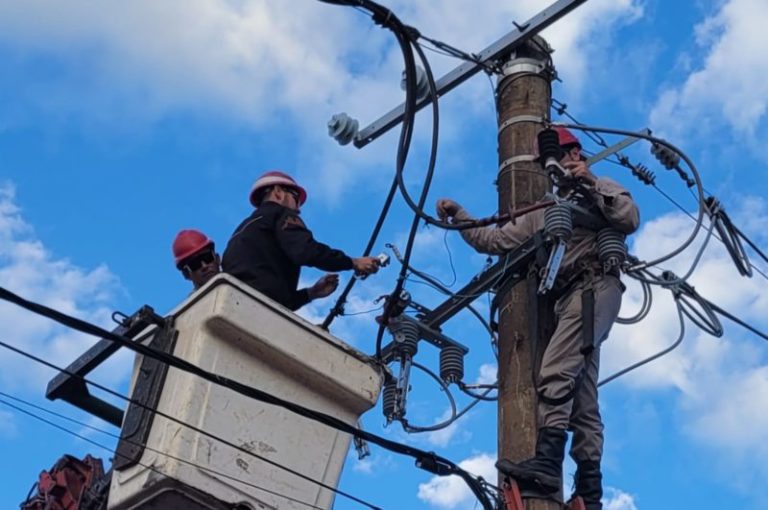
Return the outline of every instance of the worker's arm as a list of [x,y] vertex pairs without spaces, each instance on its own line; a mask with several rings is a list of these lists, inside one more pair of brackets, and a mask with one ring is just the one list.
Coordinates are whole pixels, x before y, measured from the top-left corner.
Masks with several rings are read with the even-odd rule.
[[640,221],[638,208],[628,191],[616,182],[608,178],[594,176],[585,161],[569,161],[563,164],[573,177],[577,178],[592,188],[596,204],[612,227],[626,234],[630,234],[637,230]]
[[629,192],[613,180],[601,177],[596,180],[594,189],[596,202],[598,206],[612,227],[627,235],[636,231],[640,223],[639,210],[635,202]]
[[299,216],[297,212],[287,209],[278,219],[275,230],[278,242],[283,250],[293,263],[302,266],[311,266],[327,271],[337,271],[353,269],[353,260],[343,252],[316,241]]
[[[524,243],[534,232],[532,228],[533,224],[528,214],[517,219],[515,223],[509,222],[500,227],[489,226],[466,229],[460,231],[464,240],[478,252],[497,255],[506,253]],[[474,219],[462,206],[450,199],[439,199],[437,206],[437,215],[443,219],[450,219],[455,223],[465,220]]]

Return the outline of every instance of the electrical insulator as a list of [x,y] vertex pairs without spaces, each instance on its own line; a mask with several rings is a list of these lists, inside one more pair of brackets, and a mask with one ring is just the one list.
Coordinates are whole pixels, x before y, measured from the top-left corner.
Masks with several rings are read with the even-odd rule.
[[359,130],[359,123],[357,120],[350,117],[345,113],[340,113],[332,116],[331,120],[327,124],[329,136],[333,138],[341,145],[347,145],[355,138]]
[[627,257],[627,247],[625,241],[626,236],[617,230],[612,228],[604,228],[599,231],[597,235],[597,242],[599,258],[604,268],[609,269],[612,267],[618,267],[626,261]]
[[385,382],[382,394],[382,411],[388,423],[395,419],[395,412],[397,397],[397,383],[395,379],[390,379]]
[[647,185],[651,185],[655,184],[655,177],[654,173],[649,170],[646,166],[641,164],[637,164],[630,167],[633,175],[642,182]]
[[[421,66],[416,66],[416,94],[417,100],[421,100],[427,96],[429,92],[429,83],[427,77],[426,72]],[[407,72],[403,71],[400,86],[402,90],[406,90],[406,73]]]
[[394,337],[395,343],[395,352],[412,358],[416,354],[418,349],[419,331],[418,325],[412,321],[394,321],[390,323],[390,330]]
[[544,219],[546,232],[553,237],[565,241],[570,239],[573,229],[573,218],[572,211],[568,204],[560,202],[550,207],[546,210]]
[[563,156],[563,151],[560,145],[558,132],[551,128],[548,128],[538,133],[537,138],[537,143],[540,157],[539,160],[542,167],[546,169],[545,166],[549,159],[553,159],[556,161],[560,161]]
[[675,152],[669,148],[655,142],[651,147],[651,152],[661,163],[665,167],[670,170],[676,168],[678,165],[681,157]]
[[464,376],[464,352],[460,347],[448,344],[443,347],[440,351],[440,378],[448,384],[460,382]]

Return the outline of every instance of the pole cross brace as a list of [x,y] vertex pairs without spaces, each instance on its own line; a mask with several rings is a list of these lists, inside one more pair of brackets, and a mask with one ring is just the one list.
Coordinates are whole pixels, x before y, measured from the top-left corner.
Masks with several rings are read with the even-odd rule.
[[[414,321],[418,326],[420,337],[428,341],[439,348],[449,344],[461,347],[465,352],[469,352],[467,348],[445,336],[440,331],[440,326],[472,303],[476,299],[489,291],[494,291],[499,288],[525,279],[530,263],[534,261],[540,247],[548,245],[552,242],[544,238],[543,232],[537,232],[520,246],[504,255],[492,266],[475,277],[466,285],[446,300],[424,315],[420,320],[404,315],[399,316],[397,320]],[[387,363],[393,360],[398,346],[393,342],[382,348],[382,359]]]

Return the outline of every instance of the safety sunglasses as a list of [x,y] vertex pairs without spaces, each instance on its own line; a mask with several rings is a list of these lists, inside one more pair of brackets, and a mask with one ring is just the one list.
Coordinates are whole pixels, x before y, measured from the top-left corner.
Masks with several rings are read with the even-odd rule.
[[298,190],[292,189],[294,188],[283,187],[284,192],[285,191],[295,198],[296,202],[298,203],[300,198],[300,194]]
[[189,272],[193,272],[198,270],[205,265],[213,263],[215,259],[215,255],[211,250],[188,259],[183,263],[182,268]]

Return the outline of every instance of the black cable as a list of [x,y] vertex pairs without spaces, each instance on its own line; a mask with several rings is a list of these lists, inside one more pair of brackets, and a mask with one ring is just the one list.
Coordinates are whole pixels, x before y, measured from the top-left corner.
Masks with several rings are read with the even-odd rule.
[[[417,284],[425,285],[450,297],[460,298],[460,296],[449,291],[450,290],[440,286],[436,281],[430,281],[423,275],[411,269],[411,273],[417,277],[421,278],[423,281],[414,280],[409,278],[408,281]],[[491,337],[495,337],[496,335],[487,320],[481,315],[479,311],[470,304],[467,304],[465,308],[474,315],[487,331]]]
[[713,221],[720,238],[738,271],[743,276],[752,277],[751,263],[732,222],[729,216],[722,207],[720,203],[714,196],[710,196],[706,201],[710,210],[711,221]]
[[[122,439],[126,442],[179,462],[201,470],[227,479],[304,506],[319,510],[323,510],[322,508],[275,491],[260,486],[225,473],[161,451],[131,440]],[[105,450],[117,456],[130,460],[126,455],[120,453],[114,449],[101,444],[31,412],[15,405],[0,398],[0,403],[76,437]],[[119,435],[103,430],[75,419],[18,398],[0,391],[0,396],[11,399],[15,401],[91,430],[95,431],[116,439],[121,439]],[[137,462],[141,466],[170,479],[174,479],[169,475],[165,474],[156,467]]]
[[734,226],[735,231],[739,237],[740,237],[768,264],[768,256],[750,239],[744,234],[741,230]]
[[[629,168],[645,183],[653,186],[654,189],[661,194],[669,201],[688,216],[695,221],[698,221],[676,201],[653,182],[652,174],[646,171],[640,172],[637,167],[629,162],[628,158],[618,153],[614,155],[618,161],[607,159],[606,161],[613,164]],[[752,269],[768,280],[768,276],[744,257],[734,256],[725,240],[719,236],[715,235],[716,238],[724,244],[731,254],[740,272],[746,272],[746,266],[740,266],[741,259]],[[578,125],[585,129],[590,128],[579,121],[569,113],[566,113],[567,106],[553,98],[553,104],[557,107],[556,110],[560,115],[564,115]],[[608,147],[607,143],[596,133],[584,130],[584,133],[588,135],[594,142],[606,148]],[[688,187],[689,191],[693,194],[693,190]],[[637,136],[637,133],[627,136]],[[768,257],[763,257],[768,263]],[[738,228],[734,227],[738,234]],[[590,136],[594,134],[598,136]],[[694,198],[697,198],[694,193]]]
[[[394,177],[378,219],[362,256],[369,256],[372,251],[392,203],[393,199],[398,188],[397,179]],[[347,298],[353,287],[359,278],[353,277],[348,282],[344,289],[337,299],[333,307],[322,323],[321,327],[327,330],[335,318],[343,313]]]
[[464,383],[460,382],[458,386],[462,392],[473,398],[481,400],[490,402],[494,401],[498,401],[498,396],[494,397],[487,397],[487,392],[488,393],[494,389],[498,390],[498,383],[494,385],[489,386],[483,394],[478,394],[473,391]]
[[[436,87],[429,62],[420,47],[408,38],[397,36],[404,57],[406,70],[406,95],[405,110],[406,114],[410,111],[411,115],[405,117],[403,131],[406,132],[406,119],[408,127],[412,128],[415,113],[416,91],[416,78],[415,63],[413,59],[413,48],[415,47],[423,63],[429,86],[429,92],[432,97],[432,138],[429,162],[417,208],[422,210],[426,200],[434,171],[436,160],[439,131],[439,111]],[[384,331],[393,307],[403,288],[407,273],[407,265],[410,259],[420,219],[417,213],[413,219],[405,249],[404,263],[399,274],[394,288],[387,302],[377,333],[375,348],[376,358],[381,360],[381,350]],[[410,199],[403,178],[403,172],[408,150],[408,145],[401,145],[398,149],[398,157],[396,174],[399,190],[408,203]]]
[[419,369],[436,381],[445,393],[451,408],[451,417],[444,421],[431,426],[418,426],[412,425],[404,418],[400,420],[404,430],[409,433],[415,433],[430,432],[440,430],[449,426],[457,419],[457,408],[455,400],[452,395],[448,386],[443,380],[427,367],[412,360],[411,365]]
[[[634,316],[627,318],[617,317],[616,322],[620,324],[627,325],[634,324],[639,322],[646,318],[652,307],[652,298],[653,296],[651,287],[649,283],[643,280],[639,280],[643,293],[643,302],[638,313]],[[633,277],[631,273],[629,277]]]
[[[455,474],[461,477],[472,489],[479,499],[483,497],[477,493],[476,481],[467,473],[451,461],[432,452],[428,452],[398,443],[357,428],[335,417],[302,406],[217,374],[206,371],[187,361],[141,344],[136,344],[126,338],[42,305],[30,302],[0,287],[0,299],[6,300],[38,314],[54,320],[68,327],[97,337],[111,340],[138,353],[163,362],[173,367],[234,391],[242,395],[265,403],[283,408],[296,414],[365,440],[394,452],[415,458],[418,466],[430,470],[436,474]],[[8,344],[0,343],[9,348]]]
[[[408,263],[407,268],[415,277],[422,278],[423,282],[408,280],[417,283],[421,283],[430,287],[450,297],[462,297],[451,291],[448,287],[431,275],[416,269]],[[466,309],[474,315],[482,324],[493,338],[495,334],[488,322],[471,304],[467,304]],[[395,245],[388,243],[386,246],[390,248],[397,259],[402,265],[405,262],[398,249]]]
[[66,369],[0,340],[0,346],[49,368],[76,378],[81,381],[129,403],[135,405],[211,439],[300,478],[372,509],[381,509],[345,492],[310,477],[234,443],[186,422],[120,393],[85,377],[79,374]]
[[[654,185],[654,188],[663,196],[680,210],[684,214],[693,221],[697,219],[679,203],[661,189]],[[753,246],[752,242],[741,233],[738,228],[734,226],[735,231],[739,235],[759,253],[764,256],[766,262],[768,262],[768,258]],[[768,275],[759,268],[750,262],[750,268],[768,280]],[[715,238],[722,243],[724,241],[718,235],[714,235]]]
[[378,307],[371,309],[363,311],[350,313],[343,313],[342,315],[346,317],[363,315],[373,313],[375,312],[383,309],[383,305]]
[[705,300],[710,307],[716,312],[732,321],[733,322],[747,329],[760,337],[765,340],[768,340],[768,334],[762,332],[729,312],[728,312],[710,301]]
[[683,314],[683,310],[680,304],[676,302],[680,326],[680,334],[674,343],[668,347],[657,353],[613,374],[598,382],[597,386],[600,387],[630,372],[667,354],[679,346],[683,341],[685,334],[685,326]]
[[567,128],[577,129],[584,132],[589,131],[600,133],[605,133],[642,138],[664,146],[678,154],[690,169],[695,179],[699,202],[698,213],[696,224],[688,239],[677,248],[668,254],[651,261],[640,262],[634,269],[640,269],[656,265],[672,258],[684,251],[693,241],[697,236],[703,222],[704,214],[707,208],[704,199],[704,194],[701,179],[699,173],[694,164],[686,154],[681,150],[667,141],[651,135],[624,130],[609,128],[590,126],[582,124],[561,124]]
[[[439,123],[438,99],[436,86],[429,62],[417,41],[418,31],[411,27],[406,26],[388,9],[370,0],[320,0],[338,5],[360,6],[372,13],[374,22],[392,31],[401,49],[404,61],[406,95],[402,125],[398,147],[396,174],[399,188],[404,197],[408,195],[403,179],[403,173],[412,137],[416,108],[416,66],[413,53],[414,47],[424,67],[432,100],[433,123],[430,159],[417,209],[422,210],[428,194],[436,160]],[[459,470],[458,466],[432,455],[432,458],[423,457],[417,460],[417,465],[438,474],[457,474],[465,481],[485,509],[492,510],[493,506],[485,494],[481,485],[467,473]],[[393,306],[403,287],[408,272],[403,265],[390,299],[385,303],[385,310],[377,332],[376,345],[376,358],[381,359],[381,345],[385,327]],[[420,219],[416,214],[411,227],[405,251],[405,261],[409,261]]]

